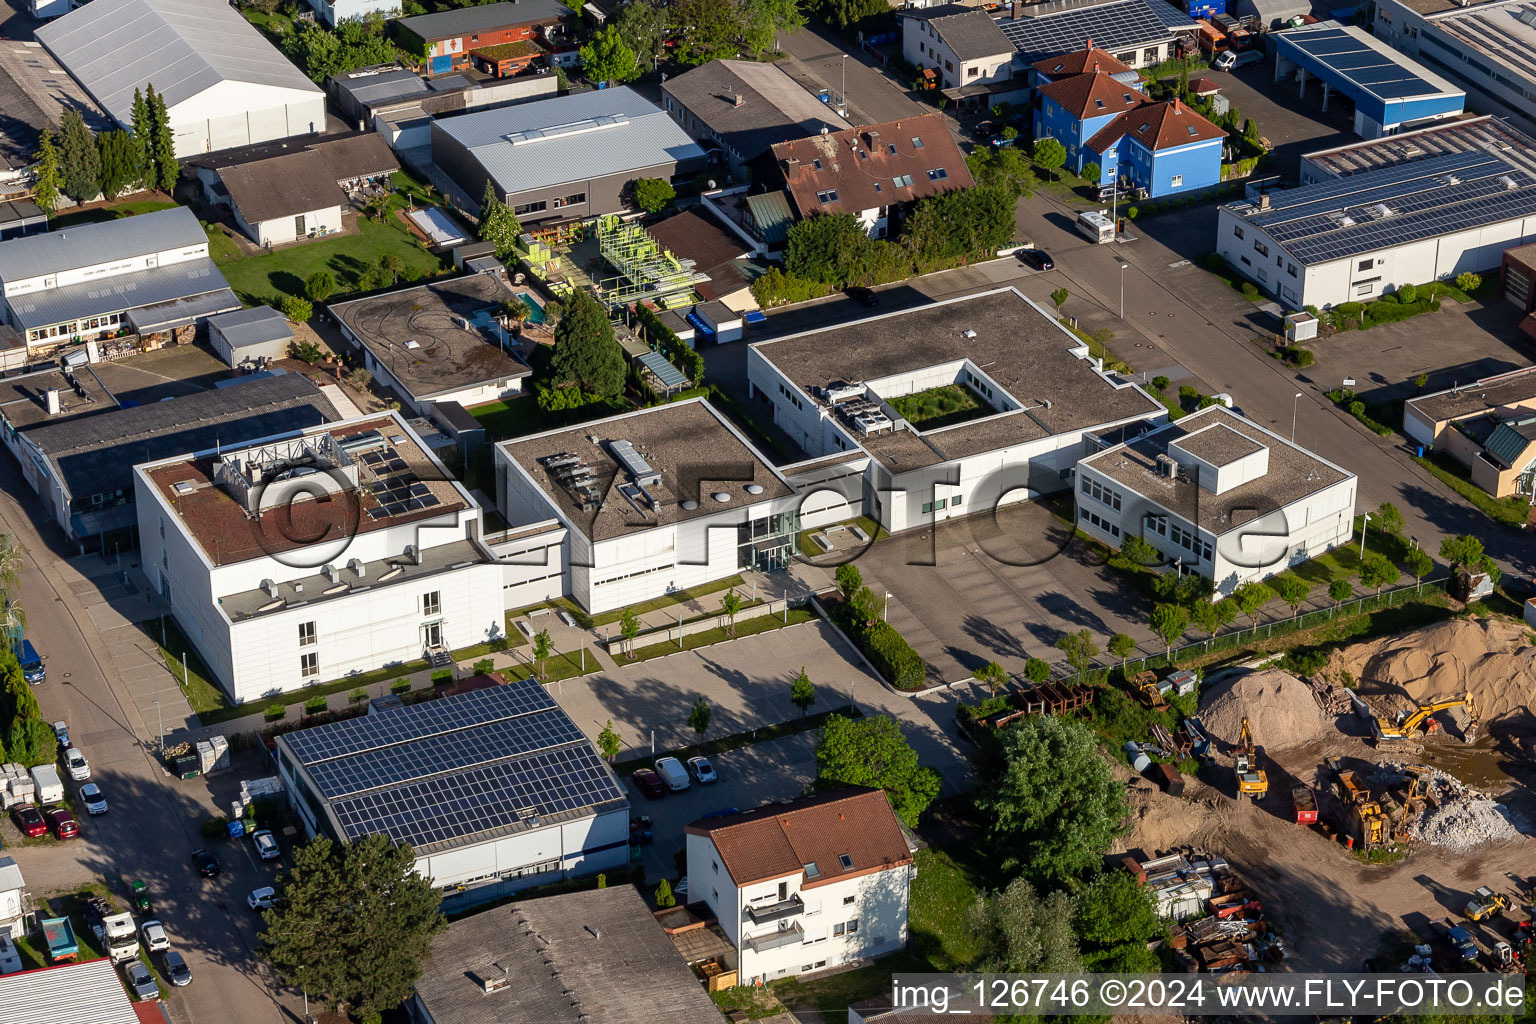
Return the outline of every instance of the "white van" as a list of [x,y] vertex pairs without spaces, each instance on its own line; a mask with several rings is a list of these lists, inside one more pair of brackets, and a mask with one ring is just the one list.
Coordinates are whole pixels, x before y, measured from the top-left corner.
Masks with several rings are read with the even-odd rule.
[[670,790],[675,792],[690,789],[690,782],[689,775],[680,761],[674,757],[663,757],[655,762],[654,767]]
[[61,779],[55,767],[51,765],[40,765],[30,769],[30,774],[36,788],[36,801],[44,805],[59,803],[64,799],[65,793]]

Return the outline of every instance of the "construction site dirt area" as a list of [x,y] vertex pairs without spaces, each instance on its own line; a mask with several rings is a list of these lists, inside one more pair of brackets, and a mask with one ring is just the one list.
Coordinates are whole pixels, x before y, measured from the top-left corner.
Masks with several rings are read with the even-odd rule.
[[[1530,920],[1536,880],[1536,634],[1512,620],[1466,618],[1337,650],[1322,671],[1305,679],[1269,668],[1216,679],[1201,695],[1199,721],[1213,742],[1197,773],[1177,797],[1123,767],[1132,814],[1131,830],[1113,852],[1143,861],[1175,853],[1224,859],[1256,895],[1269,928],[1284,940],[1286,972],[1422,969],[1433,959],[1437,970],[1466,970],[1473,966],[1460,958],[1450,929],[1463,928],[1478,950],[1478,968],[1493,969],[1502,943],[1515,942],[1518,922]],[[1234,762],[1245,718],[1258,752],[1256,767],[1267,775],[1267,792],[1257,798],[1239,797]],[[1508,905],[1477,920],[1468,915],[1482,886],[1505,898]]]

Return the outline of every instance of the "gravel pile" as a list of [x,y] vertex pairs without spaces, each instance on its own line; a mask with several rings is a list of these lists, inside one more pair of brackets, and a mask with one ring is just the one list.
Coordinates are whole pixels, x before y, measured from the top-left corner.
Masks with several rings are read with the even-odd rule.
[[1268,669],[1242,674],[1218,684],[1208,695],[1201,712],[1201,721],[1216,738],[1229,746],[1238,743],[1243,717],[1248,717],[1255,744],[1273,751],[1305,744],[1317,738],[1324,730],[1325,720],[1311,686],[1291,674],[1277,669]]
[[1409,829],[1411,836],[1420,842],[1446,848],[1455,852],[1468,852],[1485,843],[1521,838],[1521,832],[1511,821],[1505,807],[1483,796],[1468,796],[1428,810]]

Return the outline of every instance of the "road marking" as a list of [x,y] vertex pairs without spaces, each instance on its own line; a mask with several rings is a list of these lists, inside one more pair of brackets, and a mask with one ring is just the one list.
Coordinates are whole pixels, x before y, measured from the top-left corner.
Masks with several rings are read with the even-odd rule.
[[1168,269],[1176,269],[1181,267],[1188,266],[1192,264],[1191,260],[1186,259],[1168,264]]

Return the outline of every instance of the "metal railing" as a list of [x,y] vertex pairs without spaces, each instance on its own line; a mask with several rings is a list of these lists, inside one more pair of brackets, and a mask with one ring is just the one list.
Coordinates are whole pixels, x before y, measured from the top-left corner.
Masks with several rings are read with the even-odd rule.
[[801,914],[804,910],[804,904],[800,894],[794,894],[784,900],[760,906],[748,905],[745,909],[746,916],[755,924],[762,924]]
[[800,924],[796,922],[790,927],[756,936],[750,936],[746,938],[744,944],[754,951],[760,953],[792,944],[803,943],[804,931]]

